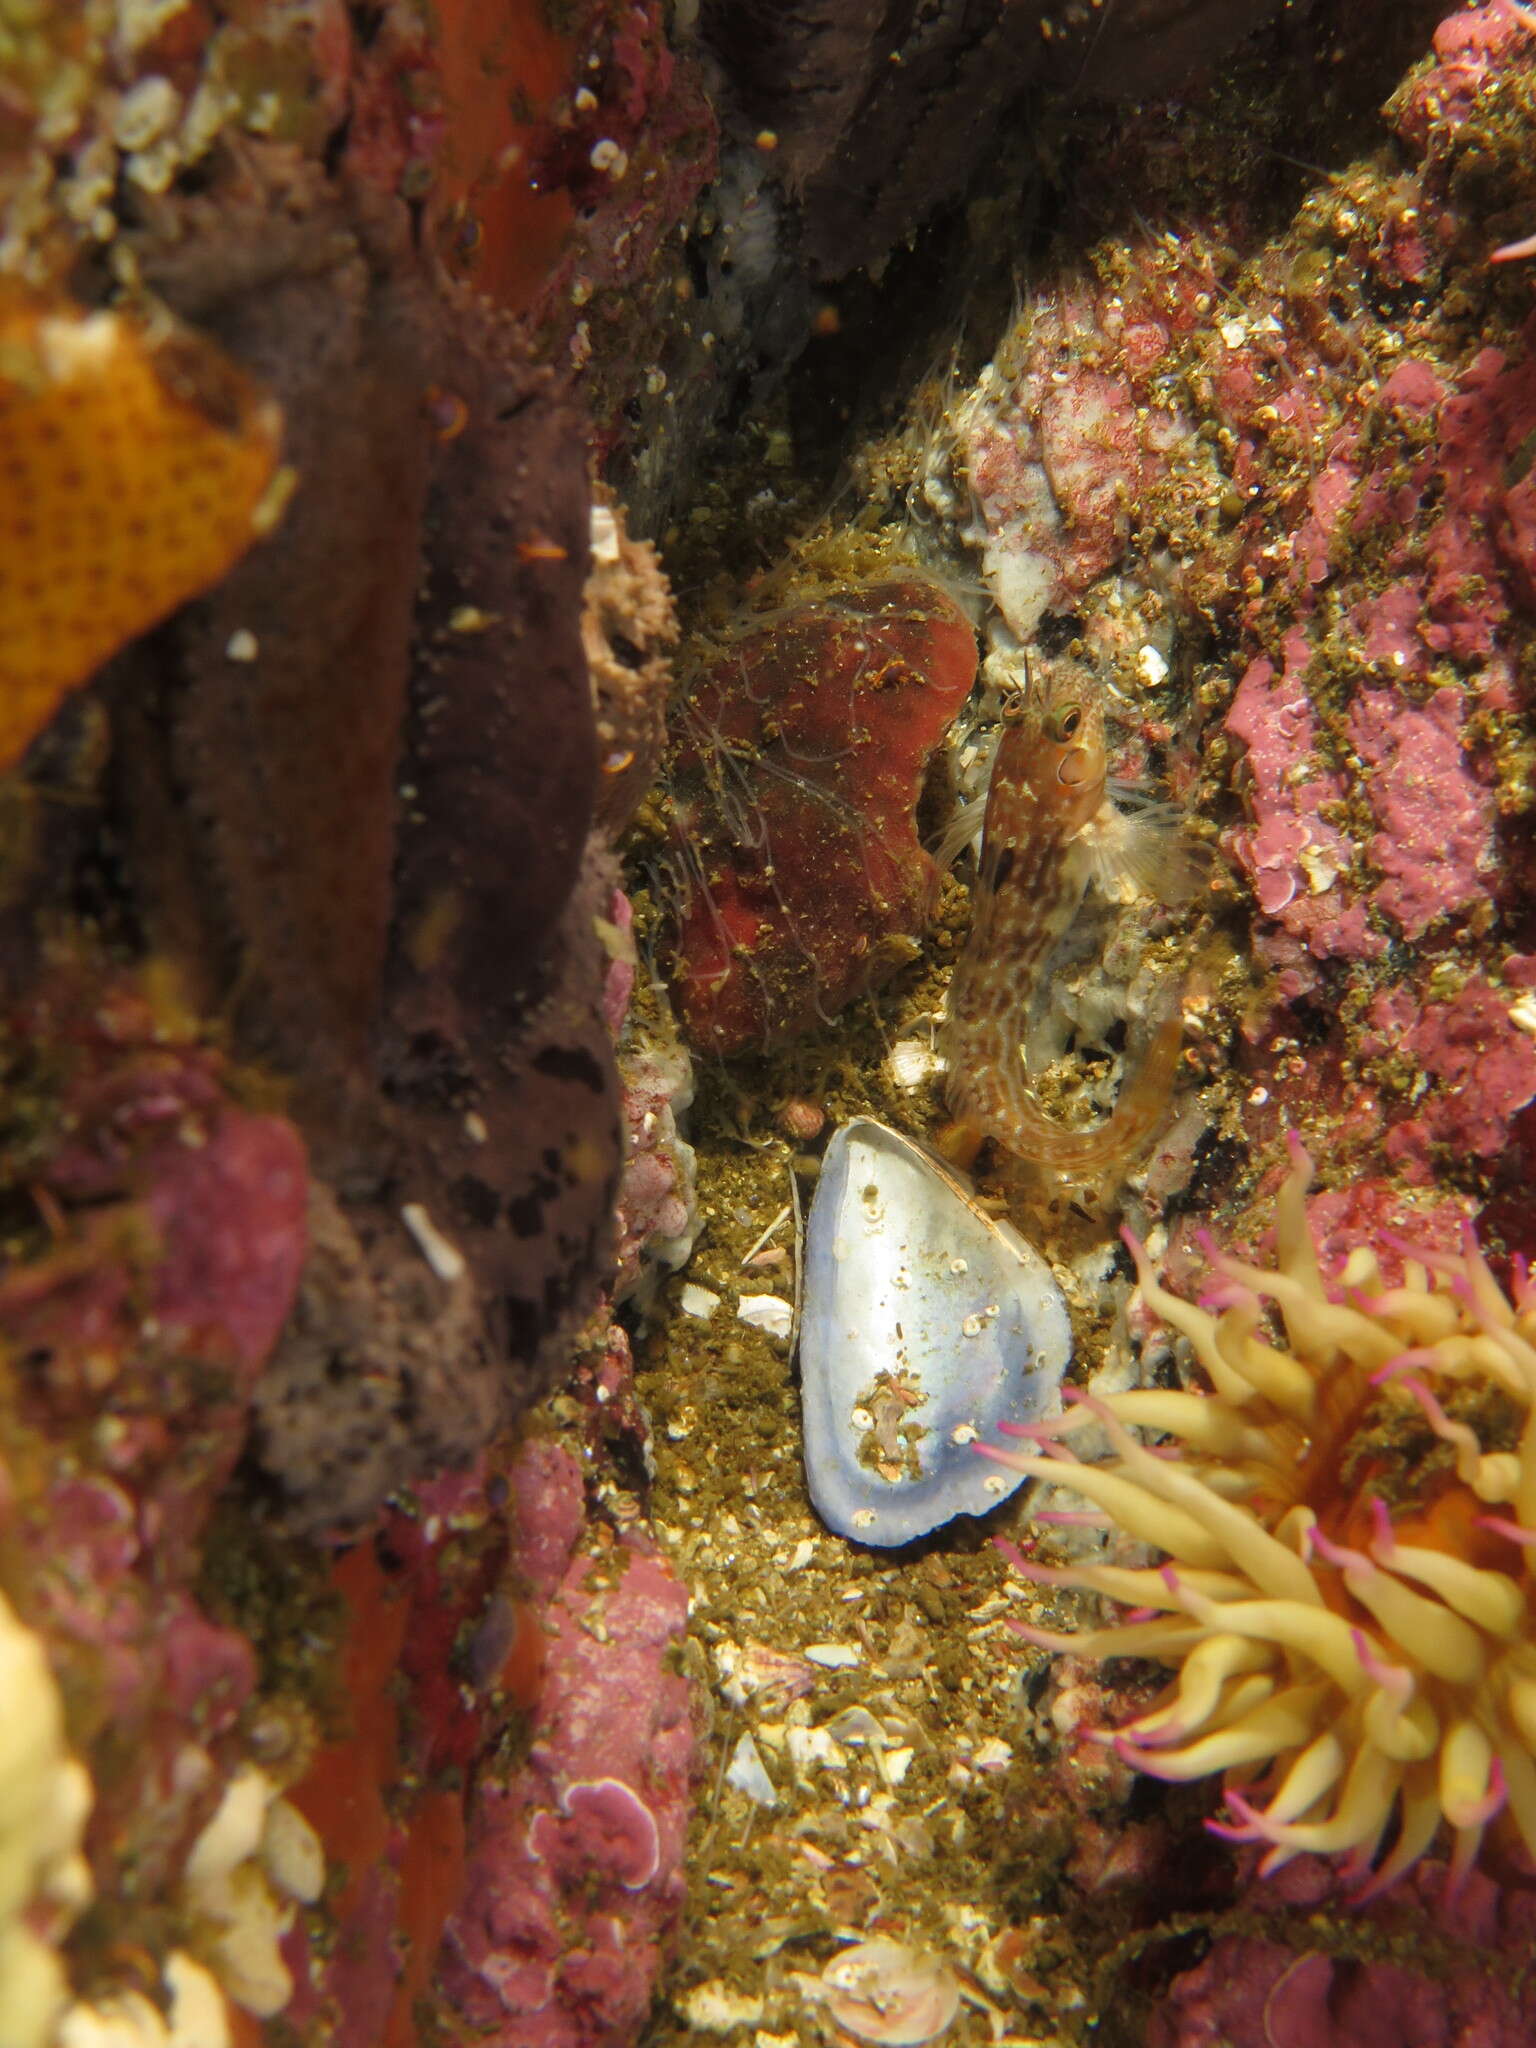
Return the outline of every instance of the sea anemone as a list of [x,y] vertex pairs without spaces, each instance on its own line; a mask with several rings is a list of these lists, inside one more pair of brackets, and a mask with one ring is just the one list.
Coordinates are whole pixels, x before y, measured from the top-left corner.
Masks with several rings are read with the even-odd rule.
[[[1209,1388],[1079,1396],[1062,1416],[1018,1430],[1034,1447],[988,1454],[1085,1498],[1127,1537],[1167,1553],[1161,1567],[1092,1562],[1054,1570],[1013,1555],[1032,1582],[1101,1593],[1135,1610],[1119,1623],[1073,1635],[1023,1628],[1032,1643],[1097,1659],[1146,1657],[1178,1672],[1150,1712],[1096,1736],[1137,1769],[1174,1782],[1225,1772],[1228,1818],[1207,1824],[1228,1840],[1266,1844],[1265,1874],[1301,1853],[1340,1854],[1365,1898],[1407,1872],[1448,1824],[1454,1888],[1486,1840],[1536,1853],[1536,1286],[1517,1262],[1513,1302],[1496,1282],[1469,1228],[1456,1255],[1393,1247],[1405,1256],[1401,1281],[1388,1285],[1374,1249],[1356,1248],[1335,1280],[1324,1278],[1305,1214],[1312,1162],[1294,1141],[1291,1169],[1278,1193],[1273,1271],[1206,1249],[1217,1281],[1198,1307],[1167,1292],[1132,1239],[1144,1302],[1188,1341]],[[1068,1442],[1097,1429],[1109,1455],[1081,1463]],[[1284,1343],[1265,1333],[1266,1302],[1278,1309]]]

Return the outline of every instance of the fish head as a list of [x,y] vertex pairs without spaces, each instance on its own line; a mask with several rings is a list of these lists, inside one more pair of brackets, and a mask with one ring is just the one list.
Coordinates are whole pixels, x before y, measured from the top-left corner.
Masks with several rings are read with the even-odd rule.
[[1090,683],[1078,673],[1055,680],[1045,691],[1016,699],[1004,711],[1004,728],[996,768],[1027,797],[1037,817],[1051,819],[1062,838],[1074,838],[1098,813],[1106,798],[1107,764],[1102,707]]

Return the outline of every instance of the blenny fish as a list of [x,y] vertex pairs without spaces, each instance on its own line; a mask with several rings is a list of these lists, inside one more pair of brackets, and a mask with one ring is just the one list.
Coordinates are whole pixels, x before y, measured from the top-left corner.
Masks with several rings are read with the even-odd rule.
[[[1091,881],[1123,899],[1127,884],[1170,901],[1189,894],[1196,869],[1168,806],[1120,809],[1109,785],[1102,710],[1089,680],[1076,671],[1015,695],[1008,703],[987,795],[970,936],[954,974],[939,1045],[947,1064],[947,1098],[954,1122],[943,1149],[961,1159],[990,1137],[1030,1166],[1063,1179],[1123,1177],[1167,1113],[1181,1043],[1181,990],[1172,987],[1159,1005],[1154,1035],[1140,1067],[1123,1085],[1113,1112],[1095,1128],[1072,1130],[1046,1113],[1026,1067],[1025,1041],[1031,1008],[1053,955],[1077,915]],[[945,843],[951,855],[971,836],[975,820],[963,813]]]

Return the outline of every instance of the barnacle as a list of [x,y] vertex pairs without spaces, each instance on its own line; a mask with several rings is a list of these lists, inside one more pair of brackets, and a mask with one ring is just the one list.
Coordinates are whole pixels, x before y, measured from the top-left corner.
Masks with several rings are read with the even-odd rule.
[[[1518,1268],[1513,1302],[1498,1285],[1468,1229],[1461,1252],[1408,1255],[1400,1282],[1387,1284],[1374,1249],[1358,1246],[1335,1281],[1323,1275],[1305,1215],[1312,1165],[1298,1143],[1278,1199],[1274,1269],[1212,1253],[1216,1285],[1198,1306],[1165,1291],[1133,1242],[1146,1304],[1188,1340],[1210,1388],[1080,1397],[1064,1415],[1022,1431],[1033,1447],[990,1454],[1086,1498],[1127,1536],[1167,1553],[1161,1568],[1089,1563],[1056,1570],[1016,1558],[1030,1580],[1097,1592],[1138,1610],[1122,1622],[1075,1635],[1024,1629],[1034,1643],[1099,1659],[1148,1657],[1178,1673],[1154,1707],[1120,1729],[1097,1733],[1136,1769],[1173,1781],[1226,1772],[1227,1839],[1266,1844],[1266,1872],[1305,1852],[1340,1854],[1367,1896],[1407,1871],[1449,1824],[1453,1886],[1464,1877],[1487,1837],[1536,1854],[1536,1288]],[[1108,1457],[1078,1463],[1071,1441],[1096,1423],[1108,1441]],[[1264,1334],[1265,1302],[1279,1310],[1284,1343]],[[1148,1448],[1135,1431],[1173,1440]]]
[[170,324],[45,298],[14,281],[0,281],[0,770],[13,763],[67,695],[122,646],[222,576],[271,521],[280,429],[279,409],[212,345]]

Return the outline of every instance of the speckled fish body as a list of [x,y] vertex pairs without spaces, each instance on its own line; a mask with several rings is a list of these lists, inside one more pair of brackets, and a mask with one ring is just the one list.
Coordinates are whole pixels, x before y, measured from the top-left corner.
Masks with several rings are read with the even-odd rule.
[[1102,714],[1087,692],[1061,693],[1015,708],[1000,741],[989,787],[971,933],[952,980],[941,1046],[947,1065],[948,1102],[956,1121],[1045,1172],[1088,1179],[1124,1174],[1167,1111],[1182,1029],[1176,1001],[1170,1000],[1140,1069],[1126,1085],[1112,1115],[1092,1130],[1072,1131],[1045,1113],[1037,1098],[1022,1054],[1031,1006],[1055,950],[1070,929],[1094,873],[1139,864],[1138,825],[1118,811],[1108,794]]
[[977,1208],[963,1179],[915,1142],[871,1119],[858,1118],[838,1130],[827,1148],[808,1221],[800,1345],[804,1449],[809,1492],[820,1517],[837,1533],[878,1547],[906,1543],[962,1513],[985,1514],[1013,1491],[1013,1475],[977,1457],[972,1446],[1008,1423],[1028,1423],[1052,1412],[1071,1351],[1070,1320],[1046,1260],[1011,1229]]

